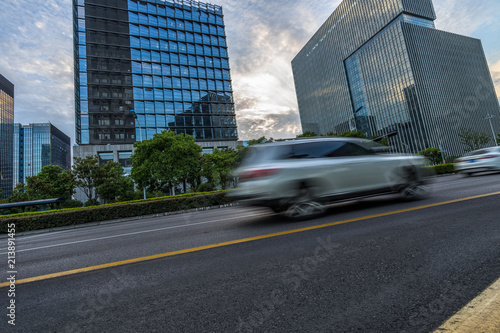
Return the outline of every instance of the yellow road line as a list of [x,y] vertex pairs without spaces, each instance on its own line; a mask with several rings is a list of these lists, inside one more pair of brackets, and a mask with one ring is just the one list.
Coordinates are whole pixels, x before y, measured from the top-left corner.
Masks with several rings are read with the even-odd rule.
[[434,333],[442,332],[465,333],[473,332],[484,333],[496,333],[500,332],[500,279],[499,279],[490,286],[478,296],[458,312],[439,327]]
[[[457,199],[405,209],[345,220],[296,229],[258,236],[235,240],[192,248],[175,251],[138,258],[131,259],[115,262],[82,268],[28,278],[17,280],[15,284],[20,284],[48,279],[86,272],[128,264],[140,262],[183,254],[196,252],[209,249],[259,240],[286,235],[307,231],[319,229],[342,224],[365,220],[419,210],[439,206],[490,196],[499,195],[500,191],[491,193]],[[0,283],[0,288],[10,285],[9,282]]]

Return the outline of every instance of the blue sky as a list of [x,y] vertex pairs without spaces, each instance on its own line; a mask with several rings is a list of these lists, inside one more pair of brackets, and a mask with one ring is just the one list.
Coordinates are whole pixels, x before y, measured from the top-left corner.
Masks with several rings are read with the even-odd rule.
[[[291,60],[338,5],[340,0],[214,0],[209,2],[223,6],[240,139],[245,140],[262,136],[279,138],[292,137],[301,132],[291,66]],[[24,124],[49,121],[69,135],[74,143],[73,58],[71,0],[2,0],[0,8],[0,73],[15,84],[15,121]],[[500,0],[434,0],[437,17],[435,22],[438,29],[481,39],[499,98],[500,95]]]

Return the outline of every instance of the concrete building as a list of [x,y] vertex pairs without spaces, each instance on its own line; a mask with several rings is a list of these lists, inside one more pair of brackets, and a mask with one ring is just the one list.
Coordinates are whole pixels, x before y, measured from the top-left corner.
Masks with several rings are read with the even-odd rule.
[[500,117],[498,101],[480,40],[437,30],[434,24],[436,17],[431,0],[344,0],[319,29],[292,61],[293,72],[303,131],[312,131],[322,135],[332,131],[336,133],[352,130],[361,130],[369,137],[396,134],[389,139],[394,151],[415,153],[429,147],[442,147],[447,155],[462,155],[464,148],[459,142],[458,133],[463,127],[492,136],[491,146],[495,144],[486,115],[493,115],[492,124],[496,133],[500,132]]

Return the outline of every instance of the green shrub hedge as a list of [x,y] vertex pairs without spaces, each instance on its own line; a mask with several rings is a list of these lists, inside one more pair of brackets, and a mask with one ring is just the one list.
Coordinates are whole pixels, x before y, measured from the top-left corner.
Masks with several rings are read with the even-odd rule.
[[455,173],[454,164],[455,163],[448,163],[446,164],[442,164],[430,166],[430,168],[432,168],[434,170],[435,174],[442,174]]
[[75,225],[93,222],[97,222],[146,215],[161,214],[168,212],[228,204],[231,200],[226,195],[224,191],[219,192],[186,194],[173,197],[168,197],[134,201],[82,208],[64,209],[47,212],[38,212],[17,214],[4,216],[0,216],[0,233],[7,233],[7,225],[11,223],[15,223],[15,229],[17,233],[26,231]]

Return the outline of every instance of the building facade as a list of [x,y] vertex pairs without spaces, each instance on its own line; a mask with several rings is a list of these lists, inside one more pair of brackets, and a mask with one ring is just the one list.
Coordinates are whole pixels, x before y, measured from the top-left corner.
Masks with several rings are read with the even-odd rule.
[[2,75],[0,73],[0,188],[4,197],[12,196],[13,164],[13,139],[14,117],[14,85]]
[[368,137],[389,136],[394,151],[415,153],[429,147],[442,147],[446,155],[462,155],[464,147],[459,142],[458,133],[463,129],[469,129],[490,135],[494,143],[487,115],[493,115],[492,124],[497,134],[500,130],[500,111],[492,80],[480,40],[437,30],[434,24],[436,17],[431,0],[344,0],[292,61],[295,84],[303,131],[312,131],[322,135],[330,132],[339,133],[352,130],[362,130]]
[[134,141],[150,139],[165,129],[194,136],[200,145],[209,147],[222,142],[222,146],[232,146],[238,141],[222,7],[188,0],[163,1],[159,0],[73,0],[74,28],[76,144],[74,157],[83,157],[89,154],[113,154],[119,160],[118,155],[131,154]]
[[27,125],[23,125],[16,123],[14,126],[14,145],[13,154],[14,168],[13,187],[18,183],[26,183],[26,177],[34,176],[38,174],[44,166],[51,165],[58,165],[64,169],[71,170],[71,143],[69,137],[53,125],[49,123],[35,123]]

